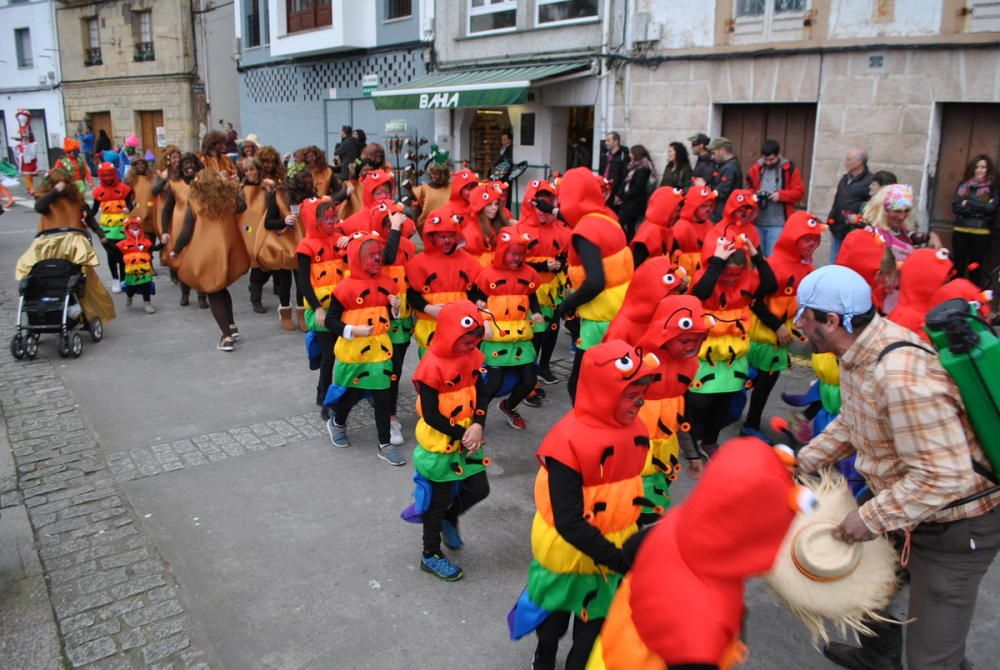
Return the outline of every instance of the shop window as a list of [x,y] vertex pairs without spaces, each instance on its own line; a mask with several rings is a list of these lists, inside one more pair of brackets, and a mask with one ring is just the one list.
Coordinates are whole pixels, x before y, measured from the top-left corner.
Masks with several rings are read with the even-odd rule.
[[516,0],[468,0],[468,34],[492,33],[497,32],[516,30],[516,22],[517,4]]
[[598,17],[598,0],[536,0],[536,25],[548,25],[564,23],[573,23],[594,20]]
[[83,20],[84,66],[89,66],[102,65],[102,57],[100,45],[100,38],[98,17],[88,17]]
[[287,32],[292,33],[305,30],[332,25],[332,15],[331,0],[286,0],[287,16]]
[[729,24],[732,35],[731,43],[736,44],[754,43],[766,41],[784,41],[805,39],[805,27],[808,17],[808,0],[738,0],[735,4],[735,17]]
[[152,10],[146,10],[144,11],[137,11],[132,13],[133,21],[133,34],[135,43],[134,60],[138,62],[149,61],[155,60],[155,55],[152,30]]
[[30,28],[20,28],[14,30],[17,64],[19,68],[29,68],[33,67],[33,57],[31,43]]
[[386,20],[390,20],[404,18],[408,17],[412,15],[412,0],[386,0]]

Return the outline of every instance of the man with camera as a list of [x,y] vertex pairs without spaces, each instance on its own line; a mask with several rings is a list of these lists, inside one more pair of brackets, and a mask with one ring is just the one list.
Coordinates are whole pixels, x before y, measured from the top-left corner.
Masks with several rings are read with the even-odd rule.
[[765,256],[770,256],[787,218],[794,212],[795,204],[801,201],[805,194],[801,173],[792,161],[786,159],[780,155],[780,145],[776,140],[768,139],[763,142],[761,149],[762,156],[750,168],[746,177],[747,187],[755,191],[757,195],[760,212],[755,222],[760,234],[761,248]]

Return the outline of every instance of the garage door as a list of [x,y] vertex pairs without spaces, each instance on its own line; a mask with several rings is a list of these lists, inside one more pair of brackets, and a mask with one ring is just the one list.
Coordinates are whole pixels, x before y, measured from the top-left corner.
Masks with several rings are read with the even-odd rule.
[[735,154],[739,157],[745,175],[750,165],[760,157],[760,146],[765,139],[774,139],[779,142],[783,156],[794,162],[801,172],[806,193],[808,193],[815,132],[816,108],[815,104],[740,104],[723,106],[722,135],[733,141]]

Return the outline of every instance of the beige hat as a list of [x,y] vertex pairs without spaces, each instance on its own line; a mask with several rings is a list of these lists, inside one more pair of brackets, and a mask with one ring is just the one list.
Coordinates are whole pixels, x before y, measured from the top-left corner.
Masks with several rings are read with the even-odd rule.
[[714,150],[720,148],[725,148],[730,151],[734,150],[732,141],[725,137],[717,137],[710,142],[707,147],[708,151]]
[[833,537],[832,532],[850,512],[857,509],[857,504],[844,478],[833,470],[824,470],[818,479],[812,478],[803,482],[815,495],[818,503],[814,512],[798,514],[791,526],[770,573],[765,576],[765,581],[772,589],[806,625],[812,634],[814,643],[821,639],[828,641],[827,622],[833,624],[843,636],[849,628],[857,632],[870,633],[864,622],[875,619],[885,620],[876,613],[886,606],[898,588],[897,577],[898,555],[884,536],[864,543],[847,544]]

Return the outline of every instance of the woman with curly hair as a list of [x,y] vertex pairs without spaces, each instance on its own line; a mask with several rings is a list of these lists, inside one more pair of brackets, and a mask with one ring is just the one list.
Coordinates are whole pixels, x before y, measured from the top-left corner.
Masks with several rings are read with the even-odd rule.
[[202,140],[200,159],[205,167],[217,171],[225,177],[233,177],[237,174],[235,167],[225,150],[227,142],[226,135],[220,131],[209,131]]
[[189,286],[206,293],[212,314],[222,334],[216,349],[229,352],[234,350],[234,341],[239,335],[235,322],[232,301],[228,287],[249,270],[250,260],[238,226],[237,216],[247,208],[237,184],[224,179],[217,171],[205,168],[192,181],[188,206],[183,225],[170,256],[171,262],[175,264],[180,280]]
[[94,232],[103,244],[105,240],[103,230],[98,224],[86,204],[84,197],[69,174],[63,170],[57,169],[48,172],[44,180],[35,190],[36,200],[34,210],[42,216],[39,222],[39,232],[59,228],[85,228],[84,223]]
[[286,178],[286,169],[279,153],[273,146],[267,145],[260,147],[255,157],[261,162],[261,175],[262,179],[270,179],[279,185],[285,182]]
[[340,185],[331,167],[327,164],[325,151],[314,145],[302,149],[302,161],[306,168],[312,175],[312,179],[318,196],[330,195],[339,189]]
[[[180,306],[185,306],[189,304],[190,287],[182,282],[177,276],[176,270],[170,262],[169,256],[174,247],[177,235],[181,229],[187,212],[190,186],[195,177],[204,167],[196,155],[187,152],[178,159],[176,169],[172,168],[164,191],[165,195],[164,204],[160,218],[161,242],[163,246],[161,253],[161,262],[171,267],[171,278],[180,284],[181,290]],[[205,293],[198,292],[198,303],[200,308],[207,309],[209,305]]]
[[961,276],[967,276],[972,280],[980,284],[986,277],[981,267],[990,248],[991,231],[996,223],[996,216],[1000,202],[1000,189],[992,160],[985,154],[976,155],[969,163],[962,180],[955,193],[952,207],[956,217],[952,237],[952,249],[955,266]]

